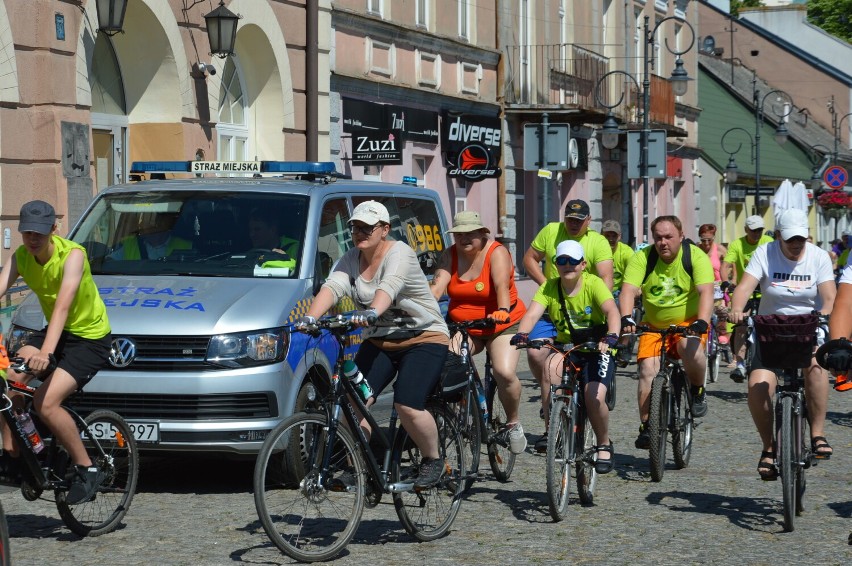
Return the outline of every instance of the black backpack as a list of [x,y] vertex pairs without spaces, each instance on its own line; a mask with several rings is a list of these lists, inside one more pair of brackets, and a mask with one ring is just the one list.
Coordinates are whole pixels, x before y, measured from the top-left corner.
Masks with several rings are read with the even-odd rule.
[[[689,238],[684,238],[682,245],[683,250],[682,257],[682,264],[684,269],[691,279],[693,275],[692,254],[691,249],[694,244]],[[659,255],[655,247],[651,245],[651,250],[648,255],[645,275],[642,281],[643,285],[653,271],[659,259]]]

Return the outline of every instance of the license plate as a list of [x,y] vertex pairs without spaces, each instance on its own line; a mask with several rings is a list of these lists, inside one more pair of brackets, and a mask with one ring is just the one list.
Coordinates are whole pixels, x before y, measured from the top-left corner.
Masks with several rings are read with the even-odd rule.
[[[155,422],[127,422],[137,442],[152,443],[159,443],[159,423]],[[115,429],[109,422],[97,422],[90,425],[90,430],[95,437],[102,440],[115,439]]]

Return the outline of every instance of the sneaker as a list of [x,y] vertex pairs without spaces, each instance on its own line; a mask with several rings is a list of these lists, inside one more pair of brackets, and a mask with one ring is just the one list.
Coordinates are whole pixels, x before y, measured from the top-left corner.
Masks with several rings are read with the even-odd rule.
[[432,459],[424,458],[420,464],[419,473],[414,482],[414,488],[430,488],[437,484],[443,476],[445,467],[444,462],[440,459]]
[[508,435],[508,442],[510,451],[514,454],[519,454],[524,452],[527,446],[527,440],[523,429],[521,423],[516,423],[507,425]]
[[637,449],[641,449],[646,450],[650,448],[650,436],[648,432],[648,423],[646,422],[640,423],[639,434],[634,444]]
[[94,499],[103,476],[99,468],[74,465],[73,468],[71,485],[66,496],[66,503],[73,505],[87,502]]
[[706,392],[704,386],[692,386],[692,395],[693,397],[691,410],[694,417],[701,417],[705,416],[708,410],[708,404],[706,398]]
[[547,452],[548,440],[548,433],[546,432],[535,442],[534,448],[537,453],[543,453]]
[[745,379],[745,372],[746,374],[745,368],[743,364],[737,364],[736,368],[730,373],[730,378],[737,383],[743,383]]

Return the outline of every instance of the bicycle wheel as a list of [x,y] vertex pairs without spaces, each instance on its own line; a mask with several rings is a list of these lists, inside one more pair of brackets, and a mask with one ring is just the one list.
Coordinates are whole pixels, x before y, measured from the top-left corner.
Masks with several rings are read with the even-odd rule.
[[[280,550],[293,559],[306,562],[329,560],[337,555],[345,548],[356,532],[363,512],[365,493],[363,463],[350,432],[341,425],[337,430],[337,435],[333,446],[328,446],[328,417],[321,413],[298,413],[286,419],[270,432],[259,452],[254,471],[254,497],[256,509],[266,534]],[[282,474],[282,461],[301,460],[301,477],[294,478],[289,474]],[[323,458],[327,450],[331,450],[328,476],[320,481]]]
[[464,487],[464,492],[468,492],[478,477],[478,473],[481,454],[483,419],[476,393],[472,392],[464,394],[458,402],[449,404],[450,409],[456,414],[456,426],[460,434],[462,445],[464,449],[467,467],[467,476]]
[[557,400],[551,410],[548,436],[546,476],[549,506],[550,513],[554,521],[558,522],[566,517],[570,491],[570,472],[573,461],[574,447],[574,421],[576,415],[563,400]]
[[8,525],[2,505],[0,503],[0,566],[10,566],[11,562],[10,551],[10,546]]
[[[445,464],[445,474],[436,486],[426,489],[414,489],[392,494],[397,514],[406,531],[420,541],[432,541],[447,534],[460,508],[465,481],[465,450],[455,424],[455,416],[445,404],[429,401],[426,408],[433,416],[438,427],[439,453]],[[400,427],[396,436],[391,467],[391,483],[413,482],[418,473],[421,459],[421,453],[404,429]]]
[[707,343],[707,360],[705,376],[705,388],[708,383],[715,383],[718,378],[718,374],[720,365],[718,336],[715,328],[711,325],[708,330]]
[[666,457],[666,440],[669,417],[669,404],[668,393],[665,386],[666,380],[666,372],[660,372],[653,379],[650,398],[650,411],[648,427],[650,439],[649,457],[651,477],[654,482],[661,481],[664,473]]
[[578,418],[578,426],[575,437],[576,471],[576,477],[579,499],[585,505],[592,505],[594,501],[594,491],[597,479],[597,473],[595,469],[594,447],[596,446],[596,437],[588,418],[585,414]]
[[496,382],[492,379],[486,393],[487,405],[489,409],[489,415],[488,456],[491,469],[498,481],[507,482],[511,475],[515,462],[516,455],[508,447],[508,438],[500,439],[496,437],[499,431],[507,425],[507,415],[497,392]]
[[794,441],[795,433],[794,429],[793,400],[790,396],[782,396],[780,411],[781,415],[779,435],[780,439],[778,459],[779,463],[779,471],[782,482],[784,531],[790,532],[794,530],[796,474],[796,467],[794,449]]
[[62,519],[71,531],[80,536],[96,536],[113,531],[128,511],[136,490],[139,470],[139,455],[135,439],[129,426],[123,418],[114,412],[106,410],[96,410],[84,419],[90,431],[100,437],[92,438],[83,431],[83,444],[94,466],[98,468],[102,478],[93,500],[74,505],[66,502],[67,489],[55,489],[55,500],[57,508]]
[[672,431],[673,458],[677,469],[682,469],[688,466],[691,454],[694,426],[694,419],[690,408],[687,390],[689,386],[682,374],[675,387],[675,394],[673,402],[674,421]]
[[799,516],[804,512],[803,499],[806,488],[806,470],[810,467],[811,461],[811,456],[808,441],[810,435],[806,403],[801,399],[801,413],[794,422],[798,424],[799,436],[800,445],[799,450],[800,458],[797,459],[804,465],[797,465],[796,484],[796,515]]

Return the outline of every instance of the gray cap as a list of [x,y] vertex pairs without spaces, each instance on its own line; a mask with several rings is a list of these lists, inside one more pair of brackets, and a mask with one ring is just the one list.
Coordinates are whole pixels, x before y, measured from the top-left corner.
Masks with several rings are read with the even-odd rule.
[[38,200],[27,202],[22,207],[20,213],[19,232],[34,232],[45,235],[50,234],[56,221],[56,216],[54,208],[48,203]]

